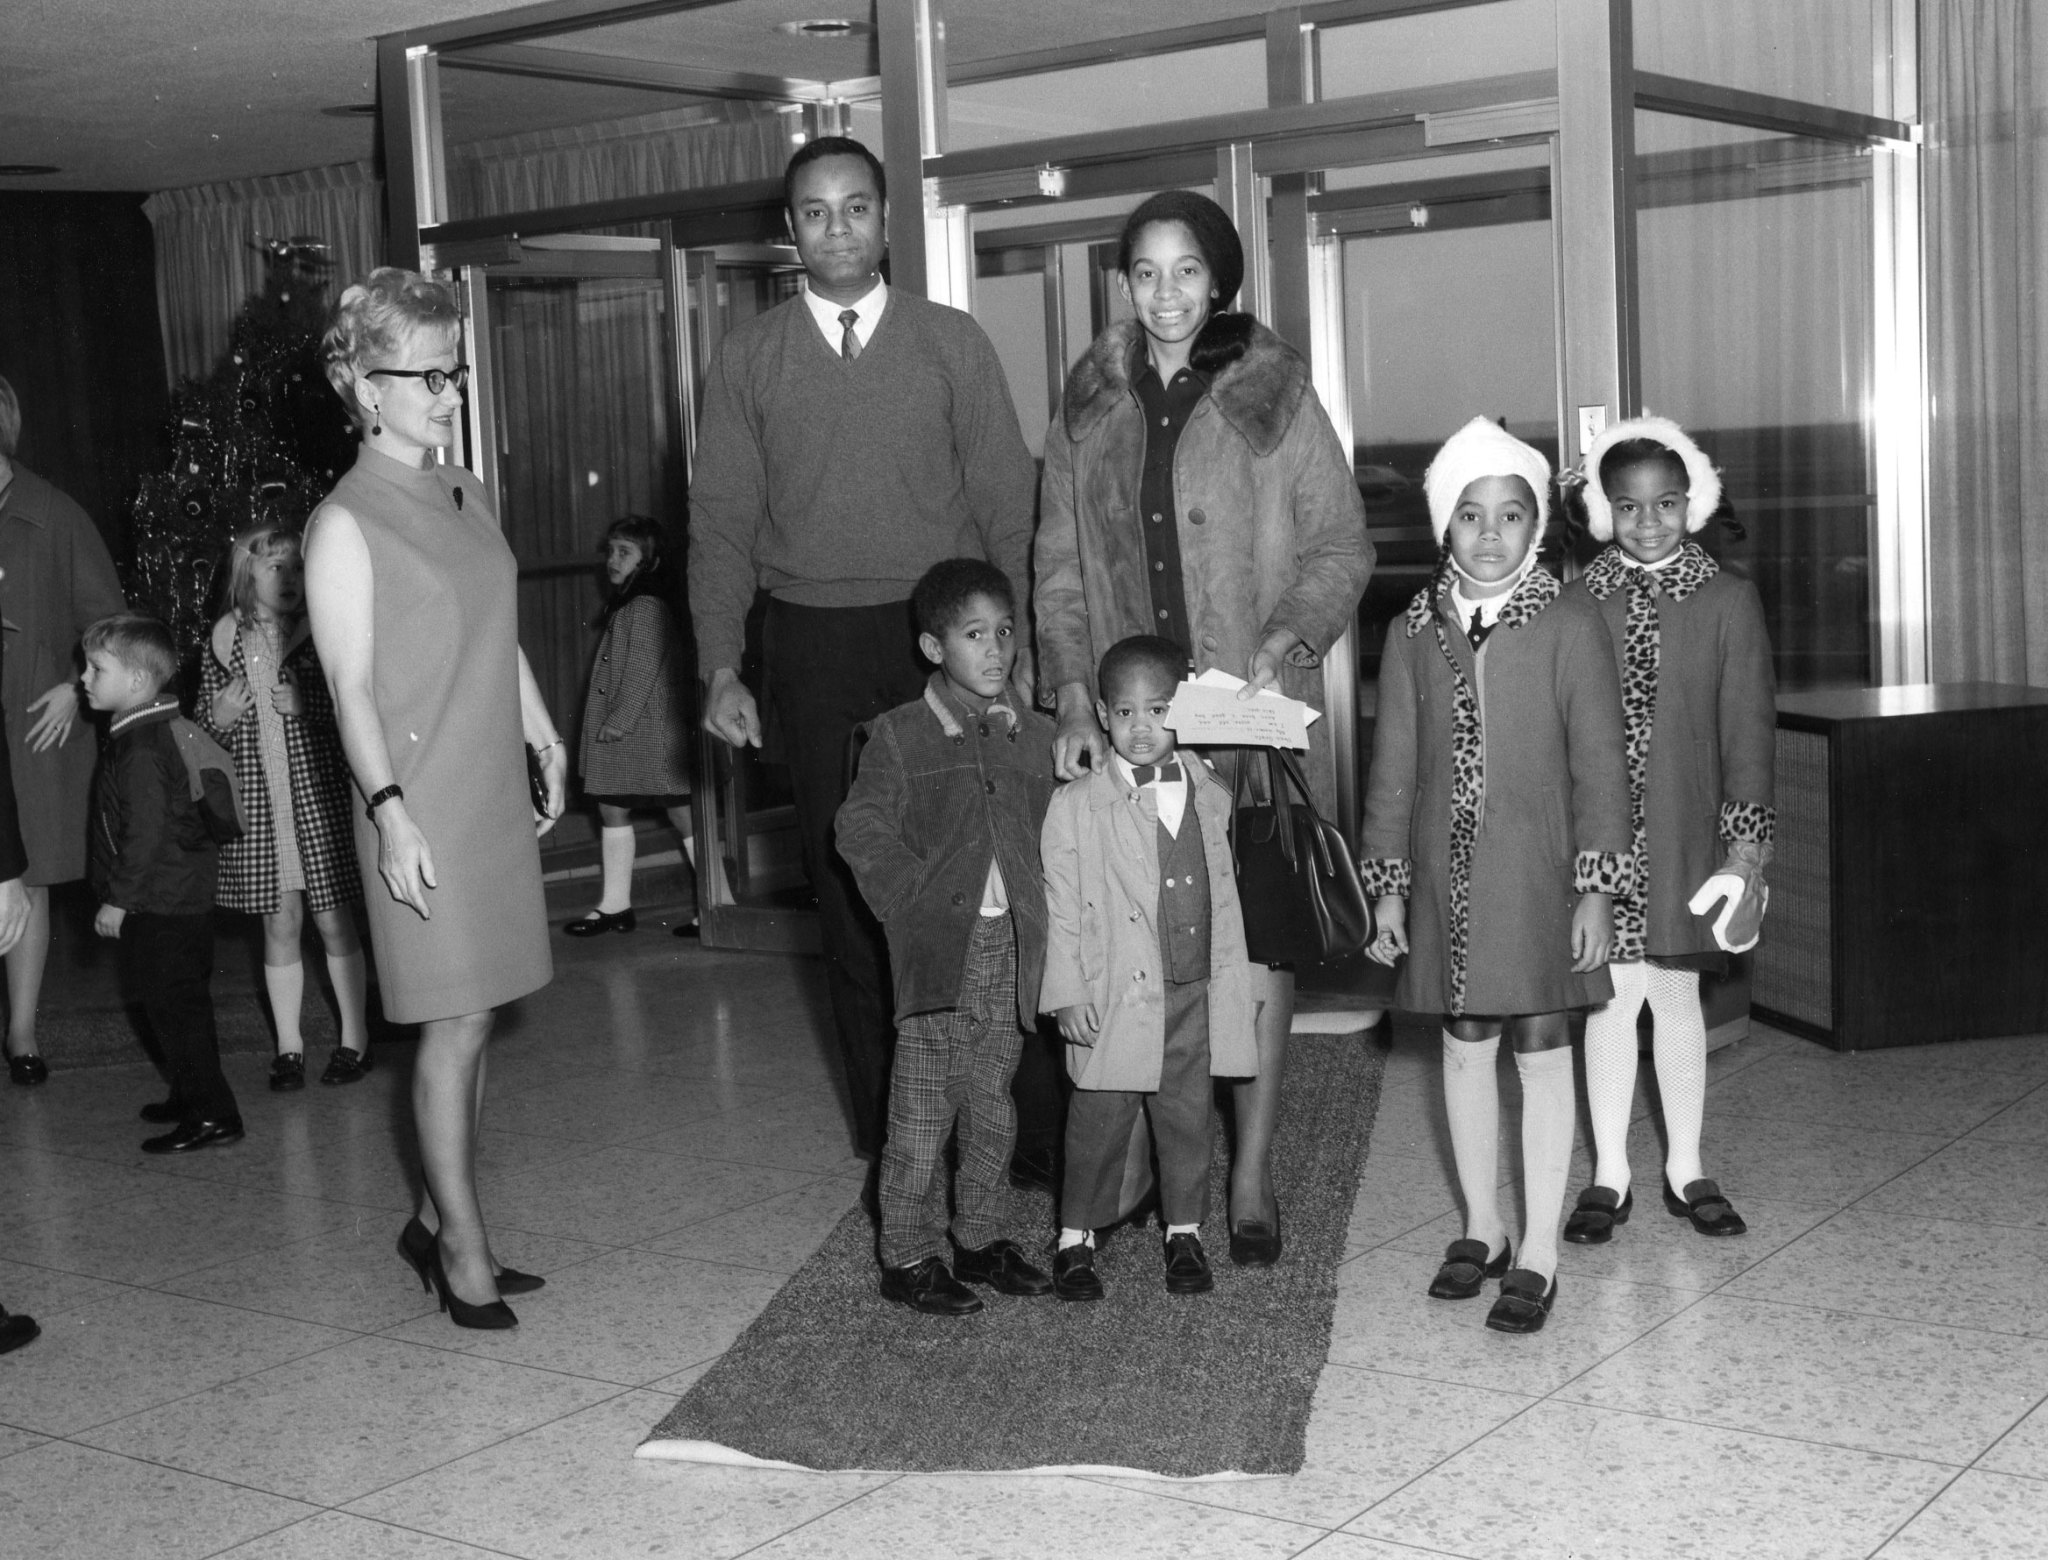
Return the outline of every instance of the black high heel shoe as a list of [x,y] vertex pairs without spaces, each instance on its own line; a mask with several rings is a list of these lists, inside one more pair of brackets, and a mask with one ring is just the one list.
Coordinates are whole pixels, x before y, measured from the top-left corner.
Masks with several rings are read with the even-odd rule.
[[448,1279],[436,1236],[430,1249],[428,1269],[433,1287],[437,1290],[441,1309],[448,1313],[452,1322],[458,1327],[476,1330],[504,1330],[518,1326],[518,1318],[502,1299],[479,1305],[466,1302],[454,1293]]
[[[413,1268],[421,1280],[423,1290],[431,1290],[430,1261],[435,1238],[415,1215],[403,1229],[398,1242],[400,1254]],[[545,1286],[546,1278],[502,1266],[493,1276],[501,1297],[530,1293]]]
[[583,938],[598,936],[607,933],[631,933],[637,928],[636,911],[630,907],[623,911],[614,913],[592,910],[581,917],[570,921],[563,928],[565,934],[572,937]]

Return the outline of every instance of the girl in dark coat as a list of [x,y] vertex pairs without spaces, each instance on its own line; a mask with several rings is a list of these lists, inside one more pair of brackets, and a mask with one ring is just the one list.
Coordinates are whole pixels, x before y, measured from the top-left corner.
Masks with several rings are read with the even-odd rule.
[[[1424,481],[1443,561],[1434,578],[1387,634],[1364,830],[1363,879],[1377,899],[1380,934],[1369,953],[1389,966],[1405,953],[1395,1004],[1447,1015],[1442,1050],[1446,1107],[1467,1220],[1428,1291],[1439,1299],[1472,1298],[1488,1277],[1503,1277],[1488,1327],[1530,1333],[1544,1325],[1556,1295],[1557,1238],[1577,1112],[1566,1010],[1607,1000],[1612,897],[1629,889],[1632,866],[1619,685],[1598,613],[1534,564],[1548,510],[1549,465],[1538,451],[1477,418],[1442,447]],[[1498,1204],[1498,1047],[1508,1034],[1521,1080],[1526,1223],[1517,1261]]]
[[265,983],[278,1036],[269,1087],[278,1093],[304,1088],[304,1047],[300,1022],[305,983],[301,941],[307,912],[321,935],[341,1021],[341,1037],[320,1078],[327,1085],[358,1082],[368,1068],[365,961],[351,908],[362,900],[362,879],[353,841],[349,776],[324,676],[306,619],[299,538],[284,527],[264,525],[237,538],[229,551],[227,595],[230,610],[215,623],[203,658],[198,720],[233,758],[249,824],[242,837],[222,847],[216,900],[222,907],[263,917]]
[[[1688,534],[1699,530],[1721,504],[1720,478],[1696,444],[1668,419],[1638,418],[1612,426],[1594,443],[1583,465],[1589,530],[1608,546],[1566,594],[1594,605],[1602,615],[1622,681],[1637,879],[1634,893],[1615,906],[1614,1000],[1589,1015],[1585,1041],[1588,1096],[1597,1154],[1594,1182],[1580,1197],[1564,1235],[1576,1243],[1605,1243],[1633,1206],[1626,1142],[1637,1067],[1637,1017],[1646,999],[1654,1015],[1654,1056],[1668,1139],[1663,1197],[1668,1210],[1710,1237],[1742,1234],[1747,1227],[1713,1180],[1705,1178],[1700,1154],[1707,1038],[1698,992],[1699,973],[1755,942],[1773,833],[1775,710],[1771,655],[1760,601],[1752,583],[1724,572]],[[1719,922],[1697,911],[1723,903]]]
[[[662,807],[694,863],[687,750],[690,735],[680,705],[677,637],[668,599],[671,575],[666,539],[658,521],[631,514],[612,523],[603,542],[608,598],[602,618],[603,637],[591,669],[582,722],[579,764],[586,796],[600,805],[601,896],[597,907],[563,928],[574,937],[635,930],[631,877],[637,843],[630,812],[636,805]],[[695,922],[677,925],[675,935],[695,935]]]

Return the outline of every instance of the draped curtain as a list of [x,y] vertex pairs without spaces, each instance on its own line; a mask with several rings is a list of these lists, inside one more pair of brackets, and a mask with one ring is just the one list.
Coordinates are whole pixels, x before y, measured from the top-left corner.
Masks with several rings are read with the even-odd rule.
[[2048,686],[2048,528],[2048,313],[2044,313],[2043,274],[2048,265],[2048,26],[2034,0],[1922,0],[1922,82],[1927,135],[1925,228],[1931,416],[1930,489],[1932,648],[1936,680],[1985,680]]
[[383,191],[369,161],[155,193],[143,204],[156,236],[158,298],[167,370],[172,382],[208,374],[227,347],[232,321],[249,297],[261,289],[265,271],[261,244],[272,239],[314,235],[327,243],[335,294],[378,264],[384,252]]

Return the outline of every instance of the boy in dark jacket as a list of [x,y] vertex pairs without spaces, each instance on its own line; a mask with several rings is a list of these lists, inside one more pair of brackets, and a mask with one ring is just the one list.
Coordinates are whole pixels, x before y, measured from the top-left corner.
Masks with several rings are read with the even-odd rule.
[[153,618],[123,612],[91,624],[81,640],[88,664],[81,682],[89,705],[110,715],[109,740],[96,778],[90,850],[91,880],[101,903],[94,926],[100,936],[119,939],[122,977],[142,1006],[166,1059],[173,1089],[168,1101],[143,1107],[144,1120],[176,1126],[140,1145],[147,1154],[178,1153],[240,1140],[244,1131],[235,1099],[221,1069],[209,986],[213,955],[212,918],[219,841],[239,835],[239,807],[226,754],[180,714],[176,697],[165,690],[178,668],[175,645],[166,626]]
[[[836,845],[888,935],[898,1030],[879,1183],[882,1295],[925,1313],[958,1317],[984,1305],[961,1280],[1017,1295],[1046,1295],[1052,1280],[999,1231],[993,1219],[1017,1129],[1009,1088],[1027,1031],[1034,1028],[1047,933],[1038,839],[1052,790],[1052,723],[1020,701],[1004,702],[1018,644],[1013,589],[1003,572],[980,560],[954,559],[927,570],[911,597],[923,655],[938,666],[921,697],[874,720],[849,796],[836,815]],[[950,1234],[958,1255],[949,1266],[945,1142],[957,1127],[959,1142]]]

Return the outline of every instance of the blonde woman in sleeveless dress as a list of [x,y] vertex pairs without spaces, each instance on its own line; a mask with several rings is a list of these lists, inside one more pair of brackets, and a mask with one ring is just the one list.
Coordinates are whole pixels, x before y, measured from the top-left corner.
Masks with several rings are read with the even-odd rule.
[[[540,1287],[541,1281],[495,1262],[476,1193],[475,1156],[493,1011],[552,979],[537,841],[562,810],[568,758],[516,637],[516,565],[476,476],[435,456],[454,445],[466,372],[457,361],[461,322],[453,289],[409,271],[382,267],[341,296],[325,344],[329,378],[364,431],[359,458],[309,520],[305,550],[307,606],[360,801],[354,826],[385,1016],[422,1027],[412,1097],[425,1185],[419,1213],[437,1216],[437,1234],[416,1217],[400,1237],[401,1250],[459,1327],[502,1328],[517,1324],[502,1296]],[[547,788],[547,816],[534,816],[522,743],[538,751]]]

